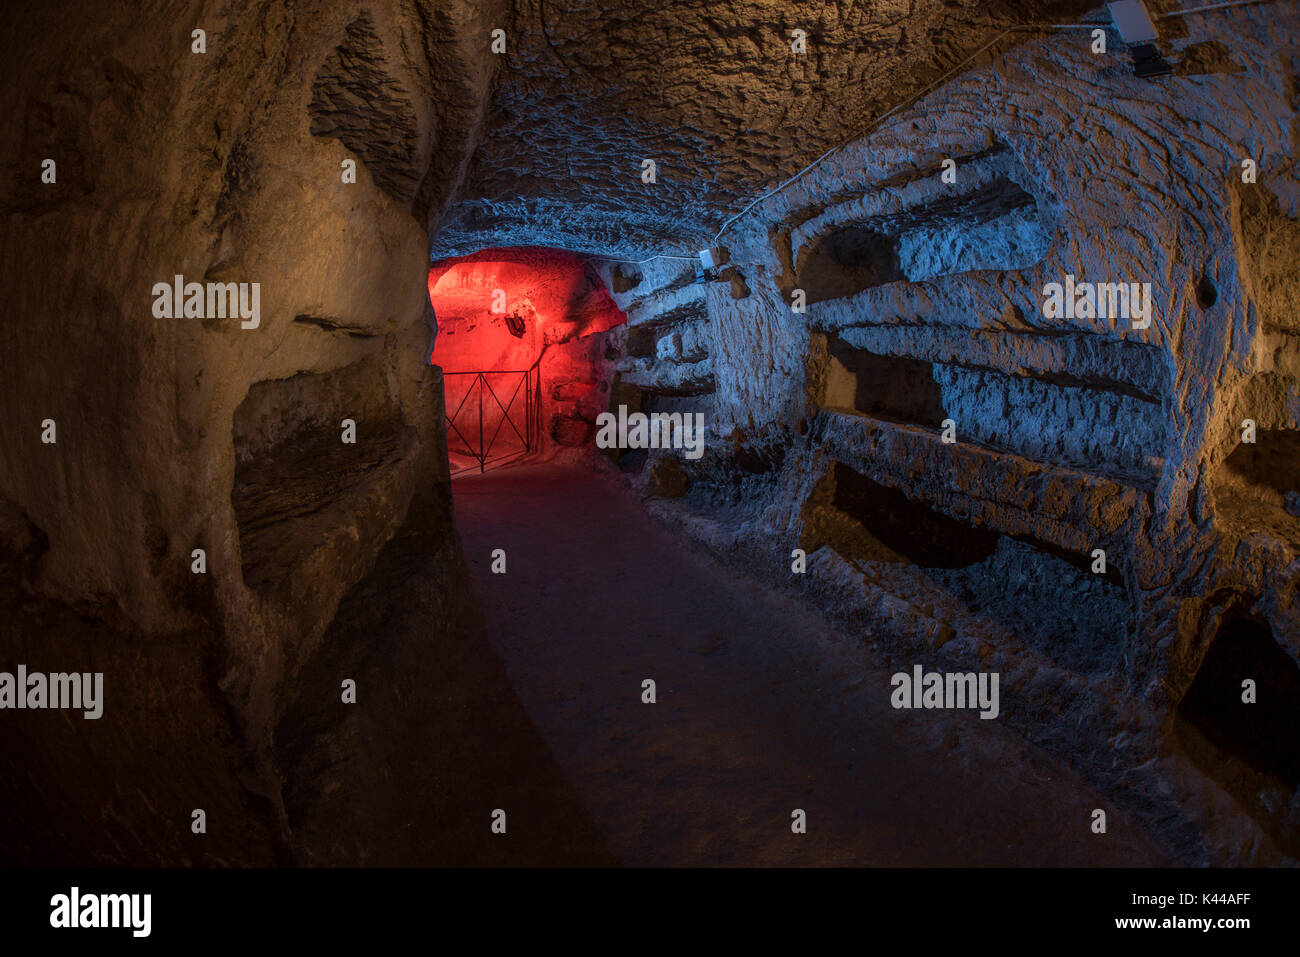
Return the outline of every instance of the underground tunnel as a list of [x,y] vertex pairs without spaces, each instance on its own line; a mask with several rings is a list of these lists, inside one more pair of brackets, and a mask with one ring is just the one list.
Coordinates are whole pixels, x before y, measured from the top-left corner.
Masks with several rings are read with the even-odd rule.
[[[0,359],[0,861],[18,867],[466,866],[1293,867],[1300,853],[1300,13],[1294,4],[939,0],[839,3],[368,0],[237,7],[160,1],[77,14],[84,4],[28,10],[5,43],[3,285],[8,299]],[[1155,41],[1132,33],[1134,9],[1151,23]]]

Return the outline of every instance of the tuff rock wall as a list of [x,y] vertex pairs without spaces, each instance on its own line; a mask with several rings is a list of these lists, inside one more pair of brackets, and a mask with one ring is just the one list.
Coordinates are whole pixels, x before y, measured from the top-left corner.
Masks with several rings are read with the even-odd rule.
[[[434,335],[425,292],[427,235],[455,188],[483,122],[490,70],[480,42],[492,4],[429,4],[381,0],[360,7],[324,2],[255,5],[161,2],[99,6],[28,4],[12,11],[4,66],[6,150],[0,276],[7,299],[0,352],[0,501],[5,555],[4,668],[105,673],[105,718],[68,725],[56,711],[5,722],[5,860],[13,862],[283,861],[292,851],[273,732],[339,604],[399,528],[441,542],[434,589],[461,590],[463,573],[451,521],[439,373],[427,362]],[[178,275],[188,282],[260,283],[260,321],[156,315],[153,285]],[[467,612],[452,601],[437,627],[450,634]],[[212,839],[191,833],[193,808],[206,809]],[[39,178],[46,157],[56,162],[54,183]],[[344,418],[355,422],[355,444],[343,444]],[[55,443],[41,441],[47,418],[56,424]],[[206,51],[194,52],[195,29],[205,30]],[[203,549],[206,571],[195,572],[194,549]]]
[[[1269,5],[1163,22],[1174,76],[1138,80],[1114,34],[1110,54],[1095,55],[1083,31],[1021,37],[828,158],[742,218],[717,241],[729,260],[716,281],[694,284],[690,264],[663,259],[637,268],[634,285],[610,268],[611,285],[646,347],[628,350],[622,381],[707,412],[711,452],[698,463],[674,463],[686,476],[655,509],[717,547],[801,588],[830,611],[924,660],[1001,672],[1016,722],[1033,738],[1072,754],[1188,861],[1273,862],[1300,852],[1300,796],[1293,726],[1300,688],[1300,366],[1294,258],[1300,231],[1300,181],[1296,161],[1300,20],[1293,5]],[[1076,280],[1151,283],[1152,322],[1045,316],[1044,286]],[[1269,685],[1278,714],[1240,711],[1243,676]],[[809,553],[807,575],[791,576],[791,549]],[[1245,159],[1257,167],[1255,182],[1242,182]],[[948,158],[957,160],[955,182],[942,176]],[[642,478],[652,489],[663,467]]]

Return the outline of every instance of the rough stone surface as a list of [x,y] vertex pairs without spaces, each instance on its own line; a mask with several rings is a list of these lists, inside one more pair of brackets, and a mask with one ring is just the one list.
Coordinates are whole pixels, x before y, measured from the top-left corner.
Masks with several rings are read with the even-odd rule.
[[[1282,1],[1160,21],[1172,77],[1138,80],[1121,43],[1095,56],[1084,32],[1016,28],[1101,15],[1085,2],[884,1],[803,7],[748,0],[686,0],[636,7],[585,0],[304,2],[246,6],[147,0],[132,5],[20,4],[1,64],[0,281],[7,297],[0,352],[0,668],[104,671],[111,719],[87,723],[48,711],[2,725],[0,853],[10,863],[212,864],[461,862],[503,853],[453,826],[408,843],[397,833],[431,805],[454,814],[526,768],[544,794],[542,819],[574,836],[531,845],[527,861],[598,863],[610,860],[483,641],[453,516],[445,407],[459,344],[488,330],[505,337],[471,368],[537,363],[530,408],[547,452],[590,460],[595,417],[611,408],[703,414],[708,447],[700,459],[612,450],[620,475],[653,513],[777,586],[793,589],[885,656],[1002,674],[1006,725],[1060,756],[1183,864],[1292,864],[1300,855],[1300,775],[1293,730],[1300,700],[1300,171],[1300,13]],[[179,275],[192,282],[260,283],[260,322],[156,315],[152,287]],[[1042,290],[1066,280],[1151,283],[1153,321],[1047,315]],[[1232,707],[1245,674],[1270,690],[1252,738]],[[356,676],[375,713],[342,710],[341,675]],[[188,829],[195,793],[219,829],[200,842]],[[445,725],[452,733],[429,773],[417,758]],[[510,741],[506,757],[472,763],[494,731]],[[515,295],[505,315],[482,311],[499,281]],[[697,277],[695,255],[717,245],[718,271]],[[364,791],[341,770],[354,760],[374,786]],[[207,29],[208,52],[190,52],[192,25]],[[57,183],[39,181],[43,158],[57,160]],[[791,51],[792,30],[807,30],[808,53]],[[448,781],[468,755],[477,775]],[[377,823],[351,831],[358,806]]]
[[[851,139],[876,117],[933,84],[1015,25],[1056,22],[1086,12],[1092,4],[1068,0],[1022,3],[1005,0],[872,0],[801,7],[753,0],[675,0],[628,9],[595,0],[519,0],[499,24],[508,34],[490,119],[462,193],[432,244],[437,256],[470,252],[485,245],[550,245],[635,259],[665,251],[691,256],[735,212],[827,149]],[[642,183],[643,160],[657,163],[657,183]],[[794,29],[806,31],[807,53],[796,54],[792,46]]]
[[[1168,838],[1187,862],[1272,862],[1300,855],[1300,782],[1290,780],[1294,735],[1263,757],[1230,733],[1231,716],[1195,714],[1195,686],[1211,684],[1229,712],[1242,676],[1220,671],[1210,650],[1245,642],[1283,680],[1300,658],[1300,527],[1289,508],[1300,471],[1300,343],[1295,336],[1294,258],[1300,190],[1295,163],[1296,10],[1275,4],[1186,20],[1168,42],[1177,77],[1164,83],[1137,80],[1121,55],[1095,57],[1084,43],[1032,38],[955,79],[761,204],[728,234],[728,254],[750,294],[740,299],[727,281],[705,284],[709,363],[713,376],[710,454],[685,466],[693,485],[683,500],[654,507],[717,548],[788,583],[791,546],[811,553],[802,588],[867,633],[940,655],[954,667],[1000,669],[1025,733],[1054,743],[1156,821],[1171,794],[1182,804]],[[1152,283],[1153,321],[1145,331],[1122,319],[1047,317],[1042,289],[1070,274],[1082,281]],[[677,322],[672,278],[625,292],[630,323],[650,327]],[[632,365],[641,382],[675,375],[671,348]],[[1242,183],[1242,158],[1257,160],[1258,183]],[[942,181],[943,159],[957,159],[956,183]],[[1098,548],[1106,553],[1106,575],[1093,573]],[[1123,756],[1094,742],[1124,741]],[[1255,443],[1242,442],[1247,419],[1255,425]],[[807,310],[790,308],[802,289]]]
[[[0,351],[0,515],[4,515],[7,619],[0,628],[0,668],[104,671],[107,718],[71,724],[55,711],[30,722],[5,722],[3,857],[13,863],[265,863],[292,859],[291,829],[272,752],[275,724],[345,593],[367,575],[384,543],[403,525],[453,542],[439,372],[428,364],[431,332],[426,323],[427,228],[450,196],[483,112],[487,64],[477,50],[482,10],[379,0],[360,11],[314,2],[235,9],[217,4],[154,2],[100,8],[36,4],[15,12],[4,63],[6,157],[0,228],[0,280],[8,301]],[[243,330],[238,319],[159,318],[151,288],[180,274],[188,281],[260,282],[260,325]],[[452,547],[433,590],[463,588],[464,571]],[[206,841],[189,832],[189,807],[204,806],[213,825]],[[57,160],[56,184],[38,179],[43,157]],[[190,30],[207,30],[207,53],[191,53]],[[57,444],[40,442],[43,419],[57,422]],[[341,444],[344,418],[357,422],[357,444]],[[106,780],[86,783],[86,765],[114,769]],[[206,552],[206,574],[191,572],[193,549]],[[343,160],[356,159],[356,183],[343,182]]]

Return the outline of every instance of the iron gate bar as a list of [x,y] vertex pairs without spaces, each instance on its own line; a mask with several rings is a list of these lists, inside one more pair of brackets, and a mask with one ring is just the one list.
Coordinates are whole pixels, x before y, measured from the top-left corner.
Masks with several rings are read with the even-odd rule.
[[[530,377],[526,371],[524,379],[518,382],[505,407],[500,400],[485,377],[483,381],[493,399],[501,409],[503,416],[499,422],[491,440],[488,444],[489,452],[503,425],[508,422],[515,433],[527,448],[529,443],[527,438],[519,432],[513,421],[509,418],[507,407],[512,406],[515,398],[518,394],[520,385],[524,384]],[[526,408],[525,413],[525,419],[528,413]],[[525,396],[529,393],[525,389]]]
[[[476,377],[475,382],[469,388],[452,416],[447,416],[447,422],[464,443],[468,454],[474,455],[472,445],[455,424],[455,416],[459,415],[461,410],[467,402],[477,383],[477,373],[474,373]],[[460,373],[444,373],[444,375],[451,374],[455,375]]]
[[[525,370],[489,370],[444,372],[444,376],[474,376],[465,394],[452,414],[444,413],[449,427],[464,444],[466,453],[479,463],[481,473],[486,471],[486,463],[504,424],[508,422],[512,430],[524,445],[523,452],[531,452],[540,438],[540,375],[538,363]],[[478,451],[456,424],[472,394],[477,389],[478,435]],[[485,389],[502,413],[491,438],[485,442],[483,423],[483,393]],[[488,378],[489,375],[517,375],[521,377],[507,401],[503,404]],[[524,393],[524,432],[521,433],[510,412],[522,386]],[[534,380],[534,370],[538,374]]]
[[[467,451],[473,455],[471,444],[455,424],[455,419],[463,408],[474,388],[474,384],[472,384],[462,399],[456,410],[449,416],[444,412],[445,417],[448,423],[465,444]],[[444,378],[448,375],[461,375],[467,373],[450,373],[444,372]],[[478,373],[471,373],[477,377]]]
[[[459,414],[461,408],[468,399],[469,393],[468,391],[465,397],[456,411],[452,416],[445,416],[448,424],[452,428],[465,444],[467,450],[471,450],[471,444],[467,438],[461,433],[454,420],[454,416]],[[473,387],[471,385],[471,392]]]

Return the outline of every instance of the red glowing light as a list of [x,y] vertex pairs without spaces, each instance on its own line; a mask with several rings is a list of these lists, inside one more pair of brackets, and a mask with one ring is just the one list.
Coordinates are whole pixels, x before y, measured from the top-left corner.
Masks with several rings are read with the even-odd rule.
[[599,275],[586,259],[566,251],[528,248],[498,248],[439,262],[430,269],[427,286],[439,328],[431,361],[450,371],[528,369],[537,363],[547,346],[604,331],[626,321]]

